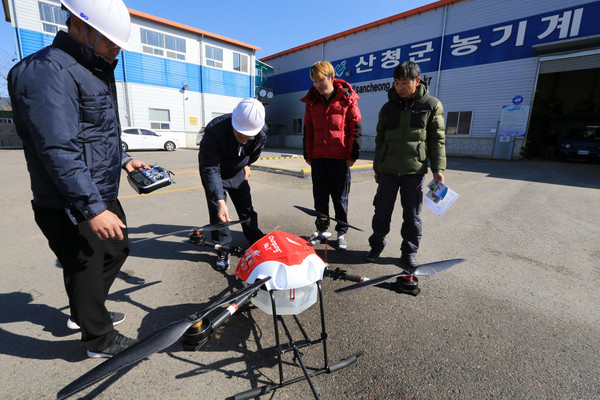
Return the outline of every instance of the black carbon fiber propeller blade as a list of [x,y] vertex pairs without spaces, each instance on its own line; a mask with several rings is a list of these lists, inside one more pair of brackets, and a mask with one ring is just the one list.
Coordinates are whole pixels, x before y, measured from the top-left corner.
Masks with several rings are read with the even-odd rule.
[[164,327],[107,360],[78,378],[58,392],[57,399],[64,399],[82,390],[100,380],[115,372],[166,348],[174,343],[193,325],[201,320],[208,314],[217,308],[227,303],[232,302],[247,294],[255,292],[272,277],[266,277],[241,290],[201,311],[197,313],[193,314],[182,320],[174,322]]
[[441,261],[420,265],[413,273],[413,275],[418,276],[431,276],[450,268],[467,260],[460,258],[462,259],[454,259]]
[[307,208],[300,206],[294,205],[294,207],[307,214],[313,216],[318,217],[322,217],[322,216],[326,217],[331,220],[341,224],[348,227],[359,231],[363,231],[363,230],[359,228],[349,224],[349,223],[341,221],[332,217],[325,215],[315,210]]
[[430,276],[436,274],[452,267],[465,261],[465,259],[453,259],[447,260],[425,264],[418,266],[412,274],[404,272],[400,273],[367,280],[345,287],[335,290],[336,293],[344,292],[376,285],[399,277],[418,276]]
[[215,224],[210,224],[203,226],[197,229],[205,232],[218,230],[227,227],[237,224],[242,224],[246,223],[250,220],[248,219],[244,219],[246,220],[239,220],[227,222],[223,222]]

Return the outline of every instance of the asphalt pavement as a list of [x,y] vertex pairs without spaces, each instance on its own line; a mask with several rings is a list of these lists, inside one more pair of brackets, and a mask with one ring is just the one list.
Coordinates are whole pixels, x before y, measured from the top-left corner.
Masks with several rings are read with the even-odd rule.
[[[421,293],[416,297],[373,288],[337,294],[333,291],[350,283],[325,279],[322,284],[329,363],[333,363],[359,352],[365,353],[346,368],[313,378],[320,399],[600,399],[600,165],[571,162],[486,160],[450,158],[445,182],[461,196],[441,218],[423,208],[424,234],[418,256],[420,264],[463,257],[467,261],[439,274],[420,278]],[[135,157],[174,171],[176,183],[148,195],[136,195],[123,178],[120,197],[127,216],[132,251],[109,295],[108,309],[127,313],[127,319],[117,327],[126,336],[142,339],[171,322],[183,319],[244,285],[233,275],[238,259],[232,256],[232,268],[222,273],[213,269],[214,251],[187,243],[190,230],[208,223],[205,199],[198,174],[197,150],[179,149],[173,152],[130,152]],[[67,384],[103,361],[86,357],[77,332],[67,329],[68,307],[59,266],[32,218],[28,175],[21,150],[0,150],[0,163],[4,180],[1,190],[0,272],[0,399],[52,399]],[[255,308],[242,309],[215,332],[200,352],[184,352],[179,342],[91,386],[71,398],[92,399],[227,399],[245,390],[279,382],[272,317]],[[254,167],[250,181],[260,227],[265,232],[281,230],[307,237],[314,231],[314,219],[292,206],[312,207],[310,171],[296,149],[268,149]],[[324,244],[316,247],[317,253],[332,266],[356,275],[374,277],[398,273],[401,211],[395,211],[387,246],[377,263],[365,262],[376,186],[371,171],[372,154],[366,153],[353,169],[349,222],[364,231],[348,231],[349,248],[344,253]],[[303,380],[265,395],[261,399],[313,399],[309,385]],[[297,316],[311,339],[320,337],[320,310],[315,305]],[[316,345],[301,349],[309,371],[323,366],[323,347]],[[283,354],[285,379],[303,374],[289,353]],[[235,243],[248,246],[239,226],[232,226]],[[290,330],[296,339],[302,335],[289,321]]]

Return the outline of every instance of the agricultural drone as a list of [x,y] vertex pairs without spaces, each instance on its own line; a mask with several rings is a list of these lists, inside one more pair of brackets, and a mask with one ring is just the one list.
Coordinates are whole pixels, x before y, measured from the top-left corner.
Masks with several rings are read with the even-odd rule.
[[[328,337],[326,329],[321,282],[324,277],[353,282],[353,284],[335,291],[342,292],[373,286],[416,296],[419,292],[417,277],[433,275],[464,261],[460,258],[421,265],[415,269],[373,279],[349,274],[339,268],[334,269],[319,257],[308,241],[300,236],[280,231],[273,231],[254,243],[245,251],[238,247],[229,247],[209,242],[205,233],[247,221],[233,221],[170,233],[190,232],[189,243],[231,253],[240,259],[234,274],[248,285],[244,288],[181,320],[167,325],[92,369],[59,391],[57,399],[64,399],[116,372],[168,347],[181,340],[184,350],[198,351],[209,339],[214,332],[242,307],[251,302],[260,310],[272,316],[275,336],[279,375],[279,383],[257,387],[235,395],[234,399],[238,400],[255,398],[296,382],[306,381],[315,399],[321,399],[313,383],[313,378],[318,375],[329,374],[353,364],[363,353],[359,352],[332,364],[327,351]],[[318,338],[311,339],[297,316],[318,302],[321,326]],[[301,348],[321,344],[323,352],[323,366],[318,369],[308,369],[303,361]],[[289,379],[284,378],[282,357],[290,352],[303,374]],[[299,210],[316,217],[324,227],[332,220],[354,229],[358,228],[307,208],[295,206]],[[302,335],[301,339],[294,339],[287,324],[289,318],[295,323]],[[280,325],[287,340],[283,344],[280,335]],[[328,245],[325,241],[325,260]],[[331,235],[326,232],[325,239]]]

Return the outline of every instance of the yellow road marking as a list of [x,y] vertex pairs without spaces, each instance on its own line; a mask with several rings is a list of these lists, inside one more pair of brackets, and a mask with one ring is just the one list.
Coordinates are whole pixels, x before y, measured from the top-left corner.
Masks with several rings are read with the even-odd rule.
[[139,194],[124,196],[119,196],[118,199],[123,199],[136,197],[143,196],[158,194],[162,194],[181,191],[194,190],[199,189],[204,187],[202,186],[197,186],[199,187],[194,187],[178,189],[169,190],[157,191],[151,193],[143,194]]

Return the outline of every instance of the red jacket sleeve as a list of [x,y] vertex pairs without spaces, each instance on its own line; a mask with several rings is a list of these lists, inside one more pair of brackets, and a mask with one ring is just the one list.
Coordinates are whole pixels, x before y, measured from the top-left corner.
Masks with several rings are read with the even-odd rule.
[[305,160],[310,161],[312,160],[313,153],[312,149],[314,136],[314,129],[311,116],[310,109],[310,105],[307,104],[305,108],[304,123],[304,138],[303,142],[304,152],[304,156]]

